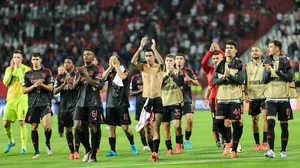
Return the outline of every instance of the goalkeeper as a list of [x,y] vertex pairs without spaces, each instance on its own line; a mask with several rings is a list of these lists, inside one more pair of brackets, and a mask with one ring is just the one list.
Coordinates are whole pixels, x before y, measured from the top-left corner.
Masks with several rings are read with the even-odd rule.
[[27,128],[24,121],[28,108],[28,98],[27,94],[22,94],[22,83],[24,76],[25,72],[31,69],[22,63],[23,57],[23,53],[19,50],[15,50],[13,53],[13,57],[10,63],[10,66],[6,68],[4,77],[3,82],[6,87],[8,87],[5,110],[4,111],[3,124],[5,132],[9,140],[9,142],[4,150],[4,153],[8,153],[10,150],[16,143],[13,137],[13,132],[11,127],[11,123],[13,123],[17,120],[19,120],[20,127],[21,131],[21,139],[22,143],[21,154],[26,154],[27,132]]

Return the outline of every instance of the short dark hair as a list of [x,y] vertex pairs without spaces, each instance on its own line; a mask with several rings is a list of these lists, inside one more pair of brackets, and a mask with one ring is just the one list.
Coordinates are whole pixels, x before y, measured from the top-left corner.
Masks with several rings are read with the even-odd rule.
[[279,40],[271,40],[269,43],[269,44],[272,43],[279,48],[279,49],[281,52],[282,44]]
[[234,49],[237,49],[237,43],[235,41],[231,40],[230,40],[226,42],[225,46],[228,45],[232,45],[236,48]]
[[73,57],[67,56],[69,57],[65,57],[64,60],[65,61],[67,59],[71,60],[74,65],[75,63],[75,61]]
[[152,52],[154,55],[154,51],[151,49],[146,49],[145,52]]
[[177,56],[181,56],[185,59],[183,60],[187,60],[185,58],[185,55],[182,53],[178,53],[175,55],[175,59]]
[[175,59],[175,56],[171,54],[167,54],[169,55],[166,55],[166,59],[167,57],[170,58]]
[[38,57],[42,59],[42,55],[40,53],[36,52],[37,53],[32,53],[32,57]]
[[85,48],[84,51],[89,51],[93,52],[93,50],[89,48]]
[[220,53],[218,51],[214,50],[214,53],[213,51],[212,56],[215,55],[219,55]]
[[116,55],[117,58],[120,63],[122,62],[122,58],[120,56]]
[[94,51],[93,50],[89,48],[85,48],[84,51],[88,51],[92,52],[95,57]]
[[14,50],[13,54],[21,54],[22,58],[23,56],[23,52],[20,50]]

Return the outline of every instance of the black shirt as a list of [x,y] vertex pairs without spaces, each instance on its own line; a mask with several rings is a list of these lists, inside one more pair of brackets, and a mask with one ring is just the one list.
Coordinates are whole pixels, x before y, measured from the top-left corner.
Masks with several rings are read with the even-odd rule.
[[[98,107],[102,107],[102,103],[99,91],[101,90],[103,86],[102,78],[103,68],[97,65],[92,65],[88,67],[85,67],[86,71],[86,72],[93,80],[97,81],[99,85],[98,88],[95,88],[90,85],[87,81],[85,77],[82,77],[77,89],[78,89],[78,97],[76,105],[79,107],[94,107],[94,106]],[[75,81],[76,81],[79,75],[79,73],[77,73],[75,77]]]
[[[142,76],[141,74],[136,74],[132,76],[130,84],[130,89],[133,91],[138,91],[142,89],[143,89],[143,85]],[[142,93],[144,92],[140,92],[139,94],[135,95],[136,97],[136,104],[137,110],[141,105],[143,108],[144,103],[146,98],[142,97]]]
[[[23,86],[29,87],[33,85],[38,79],[41,79],[45,85],[47,85],[53,83],[54,81],[52,74],[52,73],[49,69],[43,68],[42,68],[38,70],[33,70],[33,69],[25,73],[24,78],[22,85]],[[28,93],[28,106],[31,107],[47,106],[51,106],[51,98],[52,92],[44,89],[41,87],[37,87],[37,88],[33,90]]]
[[[184,84],[183,88],[183,92],[184,102],[187,103],[192,103],[192,99],[191,84],[190,82],[185,81]],[[191,68],[184,67],[182,70],[184,75],[188,75],[191,79],[196,80],[196,76]]]
[[[66,111],[73,111],[76,105],[78,92],[76,89],[73,89],[73,83],[67,83],[63,88],[60,93],[60,98],[61,106],[60,106],[63,112]],[[72,78],[72,80],[73,82],[76,74],[74,70],[73,72],[72,72],[68,74],[64,72],[63,74],[59,74],[56,78],[56,81],[54,87],[56,88],[60,86],[64,83],[65,80],[68,75]]]
[[[122,80],[123,84],[123,86],[119,86],[113,82],[114,79],[117,74],[118,73],[114,70],[113,70],[108,74],[107,79],[108,83],[107,98],[106,107],[130,107],[128,97],[128,86],[129,80],[128,82],[128,77],[126,79]],[[127,69],[123,72],[128,76],[128,71]]]

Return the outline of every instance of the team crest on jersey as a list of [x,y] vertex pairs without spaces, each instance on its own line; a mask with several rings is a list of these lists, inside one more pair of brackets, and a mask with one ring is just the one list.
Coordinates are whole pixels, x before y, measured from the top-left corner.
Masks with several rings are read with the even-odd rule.
[[31,74],[30,78],[34,78],[33,74],[32,76]]
[[45,78],[47,76],[45,75],[47,74],[43,73],[41,74],[42,78]]

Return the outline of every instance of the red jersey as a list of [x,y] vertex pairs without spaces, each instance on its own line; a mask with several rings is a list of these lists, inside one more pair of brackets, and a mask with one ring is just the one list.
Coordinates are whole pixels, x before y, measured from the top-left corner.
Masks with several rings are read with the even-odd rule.
[[[209,65],[208,63],[209,59],[211,56],[213,52],[209,51],[207,53],[202,60],[201,64],[204,71],[207,75],[208,81],[208,86],[212,86],[212,89],[209,97],[210,99],[215,98],[216,98],[217,90],[218,89],[217,85],[213,85],[212,82],[212,77],[214,70],[215,66]],[[219,50],[219,54],[220,52],[223,56],[224,58],[225,54],[222,50]]]

